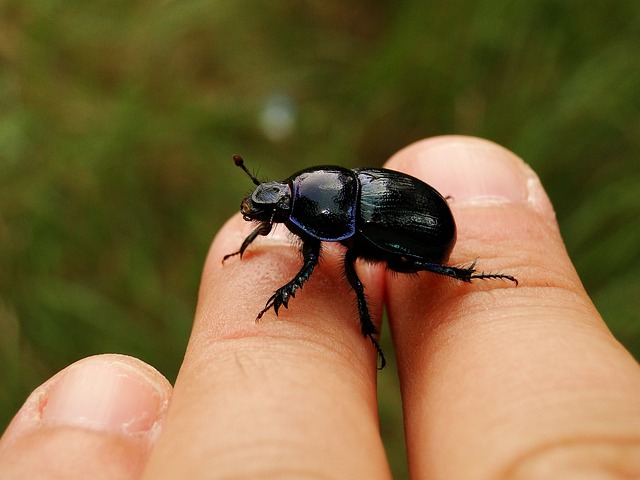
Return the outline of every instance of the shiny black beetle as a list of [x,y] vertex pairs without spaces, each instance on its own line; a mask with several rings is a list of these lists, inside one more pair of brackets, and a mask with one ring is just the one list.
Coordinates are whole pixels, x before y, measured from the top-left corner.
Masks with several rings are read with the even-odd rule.
[[321,242],[339,242],[347,247],[344,262],[346,277],[356,294],[362,334],[371,340],[380,358],[380,370],[387,364],[377,338],[379,331],[372,322],[368,309],[363,286],[355,271],[355,261],[359,258],[376,262],[385,262],[390,270],[403,273],[429,271],[467,282],[473,279],[506,279],[518,284],[516,278],[508,274],[476,273],[474,261],[468,268],[445,265],[456,239],[456,228],[453,216],[445,198],[431,186],[411,176],[391,170],[376,168],[357,168],[352,170],[337,166],[312,167],[294,174],[283,182],[261,182],[249,172],[240,156],[234,155],[234,161],[251,179],[257,188],[241,202],[241,212],[245,220],[259,223],[257,227],[248,235],[237,252],[224,256],[223,262],[230,257],[243,254],[247,247],[260,235],[267,235],[275,223],[282,223],[302,240],[303,266],[293,279],[275,291],[257,317],[258,321],[272,306],[277,316],[280,306],[287,308],[289,301],[310,277],[319,260]]

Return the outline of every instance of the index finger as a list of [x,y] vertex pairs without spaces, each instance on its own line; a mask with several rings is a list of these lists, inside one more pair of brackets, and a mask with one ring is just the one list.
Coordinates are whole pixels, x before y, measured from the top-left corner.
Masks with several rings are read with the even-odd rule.
[[[376,401],[376,356],[371,344],[361,335],[356,314],[355,298],[342,274],[341,254],[329,245],[323,249],[320,263],[311,277],[290,301],[288,309],[281,308],[277,317],[270,309],[257,324],[256,315],[276,288],[291,280],[302,264],[299,249],[285,233],[286,229],[281,226],[276,233],[255,241],[240,260],[239,255],[222,263],[223,255],[237,251],[252,227],[236,215],[221,230],[213,243],[204,269],[195,321],[186,356],[178,377],[164,427],[146,471],[146,478],[287,478],[291,477],[386,478],[389,472],[378,428]],[[371,300],[381,297],[383,270],[364,268],[358,270]],[[375,318],[380,318],[381,301],[371,301]]]
[[389,166],[421,178],[451,197],[451,205],[458,227],[458,239],[450,261],[453,265],[478,261],[476,269],[515,275],[521,284],[517,287],[500,280],[477,280],[470,284],[422,273],[417,279],[389,275],[387,302],[400,372],[410,469],[417,478],[446,479],[545,478],[582,478],[588,472],[624,473],[630,477],[640,475],[640,370],[634,359],[613,337],[586,294],[564,248],[551,206],[535,174],[511,152],[485,140],[460,137],[444,137],[416,143],[390,159]]

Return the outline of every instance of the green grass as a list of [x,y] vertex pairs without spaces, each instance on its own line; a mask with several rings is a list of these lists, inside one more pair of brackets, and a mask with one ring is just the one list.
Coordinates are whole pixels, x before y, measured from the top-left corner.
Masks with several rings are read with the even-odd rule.
[[[525,158],[540,175],[554,203],[566,244],[586,287],[617,337],[640,358],[640,214],[640,55],[640,3],[629,0],[598,5],[575,1],[537,0],[523,3],[495,0],[437,2],[351,2],[147,1],[1,0],[0,13],[0,429],[6,424],[33,387],[77,358],[105,351],[137,355],[174,379],[188,338],[201,268],[209,242],[249,187],[230,162],[232,153],[241,153],[268,178],[285,178],[292,170],[328,161],[348,166],[381,164],[391,153],[419,138],[446,133],[476,134],[503,144]],[[260,128],[258,118],[269,97],[284,93],[296,106],[295,128],[287,138],[272,142]],[[396,396],[382,398],[383,431],[395,456],[401,456]],[[395,380],[383,373],[381,390],[388,391]],[[394,458],[397,475],[402,476],[403,462]]]

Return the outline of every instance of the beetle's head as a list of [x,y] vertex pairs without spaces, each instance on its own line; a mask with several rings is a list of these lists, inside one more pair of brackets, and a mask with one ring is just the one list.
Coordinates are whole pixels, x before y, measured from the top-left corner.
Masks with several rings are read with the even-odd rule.
[[291,190],[288,184],[279,182],[261,182],[248,170],[244,164],[244,160],[238,155],[233,155],[234,164],[239,167],[246,173],[256,186],[254,191],[242,201],[240,209],[244,219],[248,221],[262,221],[271,224],[275,222],[283,222],[288,219],[291,201]]
[[289,213],[291,201],[291,190],[288,184],[277,182],[264,182],[257,186],[255,190],[242,201],[241,206],[241,212],[245,220],[252,220],[276,222],[283,222],[289,217]]

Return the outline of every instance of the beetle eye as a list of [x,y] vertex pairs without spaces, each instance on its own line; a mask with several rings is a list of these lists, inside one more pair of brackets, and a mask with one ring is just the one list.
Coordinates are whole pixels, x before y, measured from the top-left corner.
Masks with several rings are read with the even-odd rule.
[[252,210],[249,203],[247,199],[244,199],[241,203],[241,209],[240,207],[241,213],[244,217],[245,216],[251,213]]

